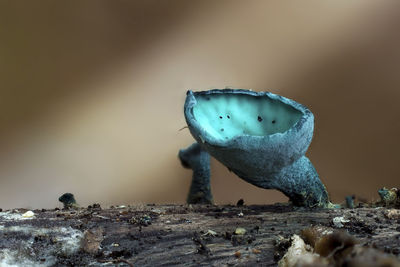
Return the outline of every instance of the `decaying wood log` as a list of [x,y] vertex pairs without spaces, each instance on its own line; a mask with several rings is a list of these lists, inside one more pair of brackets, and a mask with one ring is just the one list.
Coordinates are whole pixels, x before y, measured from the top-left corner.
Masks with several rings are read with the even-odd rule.
[[343,228],[362,243],[370,244],[376,248],[399,257],[400,251],[400,218],[395,211],[390,218],[387,208],[325,209],[306,210],[294,208],[288,205],[277,204],[272,205],[238,206],[191,205],[146,205],[113,207],[102,210],[99,205],[72,210],[33,210],[34,214],[24,214],[27,210],[20,209],[0,212],[0,264],[27,266],[37,265],[44,266],[104,266],[108,264],[115,264],[119,266],[158,266],[162,265],[207,266],[275,266],[283,253],[275,241],[279,238],[287,238],[312,225],[322,225],[337,228],[333,223],[335,217],[343,217]]

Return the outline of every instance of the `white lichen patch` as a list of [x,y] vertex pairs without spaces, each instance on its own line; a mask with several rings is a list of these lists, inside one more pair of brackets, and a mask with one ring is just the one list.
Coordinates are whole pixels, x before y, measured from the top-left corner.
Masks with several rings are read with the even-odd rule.
[[[11,238],[20,234],[26,235],[28,238],[25,239],[15,238],[15,248],[0,249],[0,267],[19,266],[52,266],[56,261],[57,255],[67,256],[73,254],[79,250],[81,246],[81,241],[83,237],[83,233],[81,231],[68,227],[56,227],[50,228],[36,227],[28,225],[20,225],[8,226],[0,225],[0,231],[3,233],[9,233],[9,237]],[[35,242],[35,238],[41,237],[50,242],[44,241],[39,249],[34,246]]]
[[81,231],[74,229],[70,227],[66,228],[67,227],[62,227],[58,228],[57,233],[61,233],[63,235],[59,235],[54,239],[61,244],[61,249],[64,254],[69,255],[70,255],[78,251],[81,245],[81,241],[83,237],[83,233]]
[[33,261],[23,255],[18,251],[7,249],[1,249],[0,252],[0,267],[12,267],[29,266],[33,267],[44,266],[49,266],[55,263],[54,261],[50,262],[46,262],[45,264]]
[[32,215],[29,213],[22,213],[7,211],[3,212],[0,212],[0,221],[11,221],[24,220],[28,220],[33,218],[33,216],[26,216],[28,215]]

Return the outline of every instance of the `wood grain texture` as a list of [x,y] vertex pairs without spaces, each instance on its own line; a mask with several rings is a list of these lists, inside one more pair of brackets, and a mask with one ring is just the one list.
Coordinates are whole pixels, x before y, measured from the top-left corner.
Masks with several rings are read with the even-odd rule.
[[[321,225],[334,227],[332,221],[334,217],[343,216],[350,221],[342,227],[363,243],[368,243],[383,251],[398,256],[400,244],[400,219],[388,219],[385,215],[386,208],[328,209],[319,209],[313,210],[295,209],[289,205],[275,205],[250,206],[176,205],[148,205],[117,207],[102,209],[98,206],[73,210],[35,210],[35,216],[31,219],[23,219],[20,215],[27,211],[22,209],[0,212],[0,253],[3,257],[6,249],[17,251],[20,258],[25,257],[32,262],[56,266],[73,265],[78,266],[99,266],[112,263],[122,266],[170,266],[174,265],[191,266],[276,266],[278,258],[274,242],[279,236],[288,237],[312,225]],[[79,241],[80,246],[73,253],[60,249],[69,234],[58,229],[71,229],[75,239]],[[233,234],[238,227],[246,228],[246,233],[242,235]],[[30,246],[22,246],[21,242],[28,242]]]

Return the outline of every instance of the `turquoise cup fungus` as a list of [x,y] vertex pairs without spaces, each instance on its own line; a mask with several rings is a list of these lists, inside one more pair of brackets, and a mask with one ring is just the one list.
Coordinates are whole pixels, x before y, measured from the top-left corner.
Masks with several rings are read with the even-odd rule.
[[214,90],[194,92],[188,90],[184,108],[184,113],[189,130],[200,146],[242,179],[256,186],[267,189],[277,189],[286,195],[294,205],[308,207],[326,207],[330,205],[328,194],[311,162],[305,155],[312,139],[314,126],[314,116],[308,108],[290,99],[267,92],[256,92],[240,89],[214,89]]

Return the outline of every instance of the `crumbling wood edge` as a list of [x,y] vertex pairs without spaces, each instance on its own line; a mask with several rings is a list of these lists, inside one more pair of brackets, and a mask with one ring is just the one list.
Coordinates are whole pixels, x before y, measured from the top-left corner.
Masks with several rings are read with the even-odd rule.
[[[22,209],[0,212],[0,260],[13,264],[73,265],[78,266],[114,264],[121,266],[156,266],[162,265],[208,266],[235,265],[258,266],[276,266],[283,252],[276,247],[274,242],[279,236],[289,237],[312,225],[333,226],[333,218],[343,216],[349,221],[342,227],[362,242],[370,244],[383,251],[399,256],[400,250],[400,219],[386,217],[386,208],[331,209],[295,209],[289,205],[278,204],[273,205],[239,206],[189,205],[146,205],[124,206],[101,209],[99,205],[72,210],[34,210],[34,217],[25,217],[21,216],[27,211]],[[235,233],[238,228],[244,228],[239,231]]]

